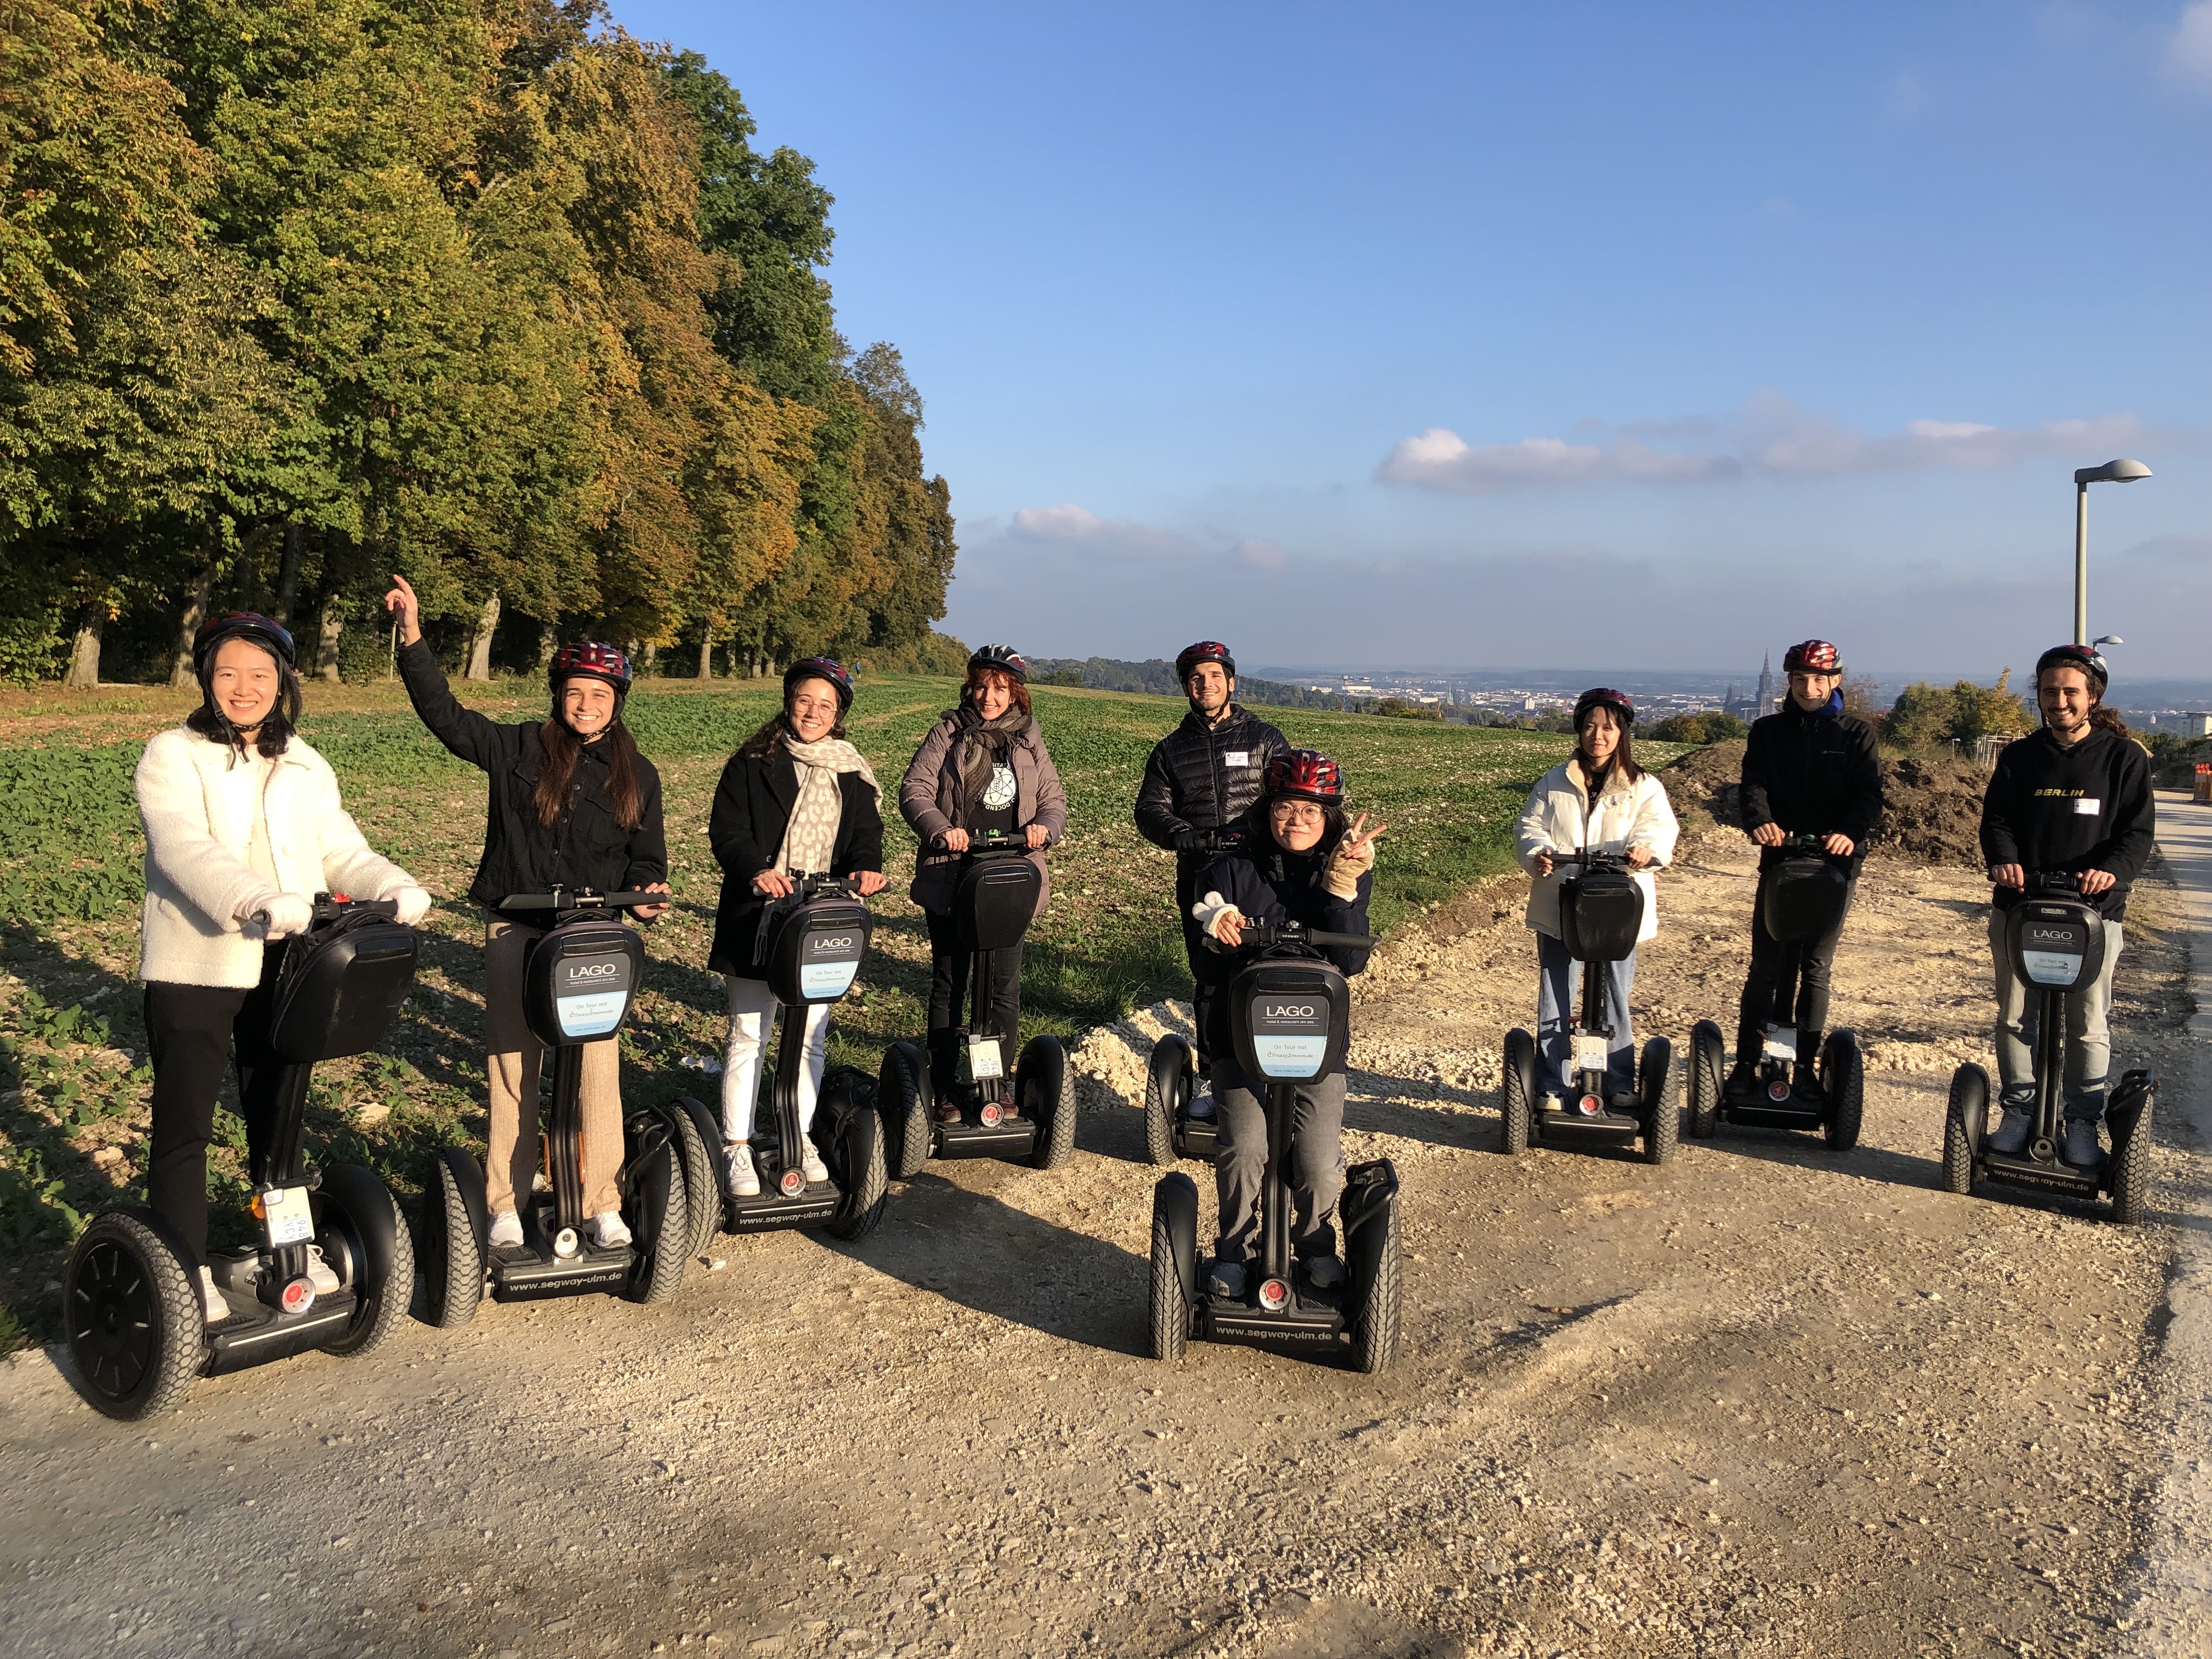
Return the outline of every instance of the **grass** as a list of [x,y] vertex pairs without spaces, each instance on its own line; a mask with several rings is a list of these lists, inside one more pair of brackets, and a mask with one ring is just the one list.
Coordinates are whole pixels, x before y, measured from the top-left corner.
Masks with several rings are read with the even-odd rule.
[[[0,693],[0,1344],[50,1333],[61,1258],[87,1218],[105,1204],[142,1197],[150,1079],[135,976],[143,849],[130,787],[143,739],[182,718],[190,699],[159,688],[112,688],[94,695]],[[321,1162],[362,1161],[410,1194],[437,1145],[481,1142],[484,1060],[479,1046],[482,917],[465,901],[484,823],[485,780],[430,739],[393,685],[312,689],[303,732],[331,761],[368,838],[442,896],[425,926],[422,972],[382,1053],[318,1068],[307,1139]],[[1035,706],[1070,797],[1070,837],[1053,858],[1054,901],[1032,935],[1024,974],[1024,1034],[1046,1030],[1070,1040],[1145,1003],[1188,991],[1171,896],[1172,859],[1137,836],[1130,812],[1150,746],[1182,716],[1179,701],[1039,687]],[[1566,752],[1566,738],[1316,711],[1266,710],[1294,743],[1325,749],[1343,765],[1353,806],[1386,820],[1373,914],[1385,933],[1509,863],[1510,827],[1531,782]],[[726,757],[775,706],[774,684],[650,682],[629,702],[632,727],[663,775],[677,909],[647,934],[653,964],[624,1042],[627,1088],[638,1098],[712,1087],[685,1060],[719,1053],[726,1012],[723,981],[704,970],[720,877],[705,846],[706,814]],[[921,1031],[929,956],[920,911],[904,898],[915,843],[888,802],[887,890],[863,983],[838,1007],[831,1059],[873,1070],[885,1042]],[[885,676],[864,681],[850,730],[888,792],[956,689],[949,681]],[[247,1237],[242,1125],[222,1112],[210,1165],[216,1243]],[[544,706],[535,684],[503,681],[463,695],[495,719],[530,719]]]

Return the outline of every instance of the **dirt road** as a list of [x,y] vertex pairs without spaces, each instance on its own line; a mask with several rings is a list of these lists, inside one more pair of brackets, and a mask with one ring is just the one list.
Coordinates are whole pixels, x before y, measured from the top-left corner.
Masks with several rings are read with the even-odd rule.
[[[1501,1030],[1533,1016],[1533,956],[1514,886],[1473,896],[1392,945],[1360,987],[1348,1156],[1395,1158],[1404,1177],[1409,1298],[1403,1358],[1380,1380],[1246,1349],[1198,1345],[1174,1368],[1141,1358],[1150,1187],[1139,1113],[1091,1101],[1074,1168],[1050,1175],[984,1162],[939,1166],[897,1193],[881,1232],[849,1253],[801,1235],[725,1242],[663,1310],[598,1300],[489,1309],[462,1334],[416,1327],[369,1360],[308,1359],[197,1386],[183,1413],[131,1431],[94,1417],[37,1356],[0,1376],[0,1649],[11,1654],[496,1655],[1113,1655],[2117,1653],[2144,1642],[2145,1540],[2166,1536],[2159,1494],[2202,1427],[2202,1378],[2155,1364],[2178,1233],[2205,1225],[2196,1141],[2164,1108],[2153,1224],[2124,1232],[2089,1213],[1934,1191],[1948,1073],[1987,1049],[1984,889],[1971,872],[1870,866],[1839,964],[1836,1014],[1869,1045],[1864,1144],[1838,1158],[1811,1137],[1729,1129],[1663,1168],[1553,1150],[1503,1158],[1493,1092]],[[1662,879],[1662,933],[1640,960],[1638,1022],[1680,1040],[1698,1017],[1728,1017],[1741,969],[1750,861],[1724,842]],[[2190,1000],[2174,890],[2151,880],[2131,908],[2114,1055],[2188,1085]],[[1107,1082],[1129,1079],[1144,1018],[1085,1050]]]

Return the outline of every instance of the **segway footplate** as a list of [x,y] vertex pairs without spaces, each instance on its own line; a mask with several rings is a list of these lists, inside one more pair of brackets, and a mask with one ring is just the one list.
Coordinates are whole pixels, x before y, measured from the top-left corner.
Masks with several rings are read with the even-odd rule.
[[357,1302],[352,1291],[343,1289],[318,1297],[306,1313],[290,1316],[252,1297],[226,1293],[233,1316],[209,1331],[205,1376],[224,1375],[317,1348],[344,1334],[354,1316]]
[[2014,1187],[2087,1200],[2098,1200],[2105,1189],[2105,1170],[2108,1160],[2102,1159],[2096,1169],[2084,1170],[2057,1160],[2045,1162],[2030,1157],[1995,1152],[1984,1149],[1981,1175],[1993,1184]]

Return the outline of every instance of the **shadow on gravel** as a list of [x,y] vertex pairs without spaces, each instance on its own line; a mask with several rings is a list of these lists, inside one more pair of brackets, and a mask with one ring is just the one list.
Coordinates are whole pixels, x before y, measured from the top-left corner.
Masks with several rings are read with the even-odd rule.
[[1455,1637],[1419,1629],[1351,1601],[1311,1601],[1284,1640],[1262,1650],[1269,1659],[1443,1659],[1468,1652],[1468,1644]]
[[1936,1159],[1910,1155],[1863,1145],[1844,1154],[1831,1152],[1818,1133],[1723,1124],[1711,1139],[1686,1144],[1751,1159],[1857,1178],[1888,1185],[1928,1188],[1937,1185],[1942,1167]]
[[1070,1230],[927,1171],[898,1188],[881,1230],[851,1254],[880,1272],[974,1310],[1105,1352],[1144,1358],[1147,1351],[1142,1322],[1150,1264],[1143,1258],[1087,1234]]
[[[1346,1107],[1346,1127],[1461,1150],[1496,1149],[1502,1133],[1494,1093],[1459,1089],[1431,1080],[1405,1079],[1354,1067],[1348,1071],[1352,1093]],[[1419,1103],[1425,1097],[1448,1109],[1430,1110]]]

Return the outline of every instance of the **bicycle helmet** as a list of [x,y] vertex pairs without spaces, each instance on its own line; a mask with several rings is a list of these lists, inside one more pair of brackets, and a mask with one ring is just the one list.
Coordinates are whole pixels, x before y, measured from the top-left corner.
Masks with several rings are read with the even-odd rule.
[[988,670],[1007,674],[1018,684],[1026,684],[1028,680],[1028,667],[1024,659],[1009,646],[987,643],[974,652],[969,660],[968,670],[971,675],[979,670]]
[[2047,649],[2036,661],[2034,680],[2039,688],[2042,674],[2048,669],[2057,667],[2073,667],[2083,672],[2090,681],[2098,696],[2101,698],[2108,685],[2108,666],[2102,656],[2089,647],[2076,644],[2066,644]]
[[782,678],[784,696],[787,705],[796,685],[807,678],[820,678],[833,685],[837,698],[840,717],[849,711],[854,697],[854,683],[848,672],[835,659],[825,656],[816,656],[796,661],[787,667]]
[[211,672],[216,653],[222,643],[230,639],[246,639],[270,652],[284,667],[293,667],[296,662],[295,641],[289,632],[280,624],[258,613],[232,612],[204,623],[195,637],[193,656],[195,672],[204,681]]
[[1832,642],[1819,640],[1808,640],[1789,647],[1785,653],[1784,666],[1785,673],[1802,672],[1824,674],[1843,672],[1838,649]]
[[1573,728],[1579,732],[1587,714],[1594,708],[1602,707],[1610,709],[1624,729],[1633,726],[1637,713],[1632,702],[1625,693],[1608,688],[1594,688],[1583,693],[1575,704],[1572,720]]
[[568,678],[582,677],[595,678],[612,684],[618,695],[626,695],[631,685],[630,663],[625,653],[611,645],[588,641],[563,646],[556,653],[549,671],[549,683],[556,689]]
[[1340,768],[1322,752],[1310,749],[1297,749],[1279,753],[1269,763],[1265,775],[1264,798],[1268,800],[1285,798],[1305,799],[1329,805],[1340,804],[1344,793]]
[[1187,682],[1193,670],[1201,663],[1212,661],[1220,664],[1225,674],[1233,678],[1237,672],[1235,660],[1228,647],[1218,641],[1206,641],[1194,643],[1184,648],[1176,658],[1175,665],[1178,683]]

